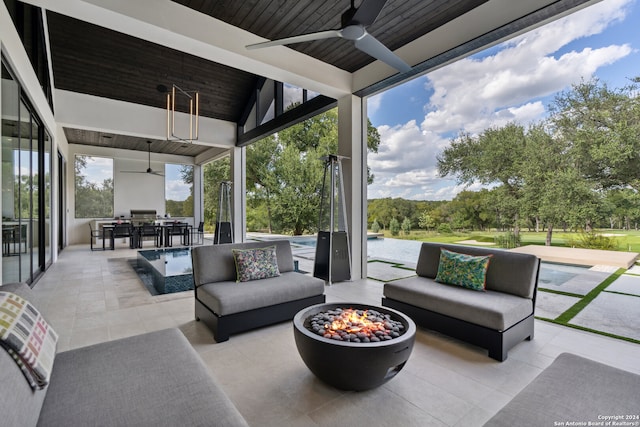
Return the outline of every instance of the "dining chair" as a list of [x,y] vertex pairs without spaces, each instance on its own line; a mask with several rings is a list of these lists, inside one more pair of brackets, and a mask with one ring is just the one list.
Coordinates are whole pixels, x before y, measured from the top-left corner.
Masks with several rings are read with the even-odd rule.
[[203,244],[204,242],[204,223],[205,222],[201,221],[196,229],[191,228],[191,243],[194,244]]
[[[91,222],[89,222],[90,232],[90,249],[91,251],[100,250],[105,250],[105,244],[104,231],[98,228],[99,229],[94,229],[92,226]],[[94,238],[97,245],[97,239],[102,239],[102,248],[94,248]]]

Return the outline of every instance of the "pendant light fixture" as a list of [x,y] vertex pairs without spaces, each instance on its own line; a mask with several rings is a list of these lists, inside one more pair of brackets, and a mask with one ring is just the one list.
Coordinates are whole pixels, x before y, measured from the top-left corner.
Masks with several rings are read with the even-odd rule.
[[[173,83],[170,91],[165,85],[158,85],[157,90],[166,94],[166,107],[167,111],[166,134],[167,141],[180,141],[188,143],[198,140],[199,120],[199,91],[185,91]],[[176,122],[180,120],[176,118],[176,106],[184,106],[188,104],[188,134],[180,134],[180,130],[186,133],[186,127],[181,126],[178,132]]]

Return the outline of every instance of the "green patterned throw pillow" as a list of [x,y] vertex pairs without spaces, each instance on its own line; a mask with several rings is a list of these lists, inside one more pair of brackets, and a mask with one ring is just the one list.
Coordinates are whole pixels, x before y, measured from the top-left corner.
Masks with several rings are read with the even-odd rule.
[[233,249],[232,251],[236,265],[237,277],[237,282],[244,282],[252,280],[262,279],[272,277],[280,276],[277,262],[276,247],[273,246],[263,248],[247,249]]
[[479,291],[485,291],[486,275],[490,259],[492,255],[482,256],[474,256],[450,251],[441,248],[440,261],[439,260],[438,270],[435,281],[442,283],[460,286],[466,288]]

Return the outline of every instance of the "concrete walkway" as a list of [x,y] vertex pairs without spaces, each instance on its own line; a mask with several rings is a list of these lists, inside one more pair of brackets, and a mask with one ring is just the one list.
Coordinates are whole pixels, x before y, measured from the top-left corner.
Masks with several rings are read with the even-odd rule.
[[627,269],[632,267],[640,254],[632,252],[625,252],[561,247],[534,245],[529,245],[511,249],[515,252],[532,254],[538,256],[542,261],[579,265],[590,265],[588,266],[601,265],[614,266]]

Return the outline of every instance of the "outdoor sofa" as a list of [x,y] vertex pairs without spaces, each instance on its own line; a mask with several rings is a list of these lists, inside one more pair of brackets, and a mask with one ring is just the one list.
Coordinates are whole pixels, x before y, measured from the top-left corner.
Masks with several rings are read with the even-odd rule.
[[640,376],[636,374],[569,353],[561,353],[554,362],[519,393],[486,423],[485,427],[540,426],[599,426],[636,426],[640,421],[639,416]]
[[[325,302],[324,288],[325,284],[323,280],[295,271],[293,257],[289,240],[274,240],[272,241],[236,243],[194,247],[191,252],[192,256],[195,299],[195,318],[204,322],[212,330],[216,343],[228,340],[230,335],[236,333],[292,319],[298,311],[308,306]],[[276,251],[278,275],[262,279],[238,282],[238,272],[233,250],[254,250],[273,247]]]
[[[42,389],[32,389],[18,365],[4,348],[0,348],[0,425],[7,426],[152,426],[244,426],[248,425],[237,409],[212,377],[203,362],[179,329],[173,328],[66,351],[55,354],[49,383]],[[11,284],[0,287],[0,291],[16,294],[28,301],[46,318],[37,306],[35,295],[26,284]]]
[[[534,337],[534,313],[540,261],[536,256],[497,249],[425,242],[421,247],[416,269],[416,276],[389,282],[384,285],[382,304],[407,314],[419,325],[487,349],[490,357],[499,361],[505,361],[509,349],[525,339],[530,340]],[[441,249],[474,256],[491,255],[486,273],[486,289],[480,292],[463,287],[440,283],[435,280],[440,262]]]

